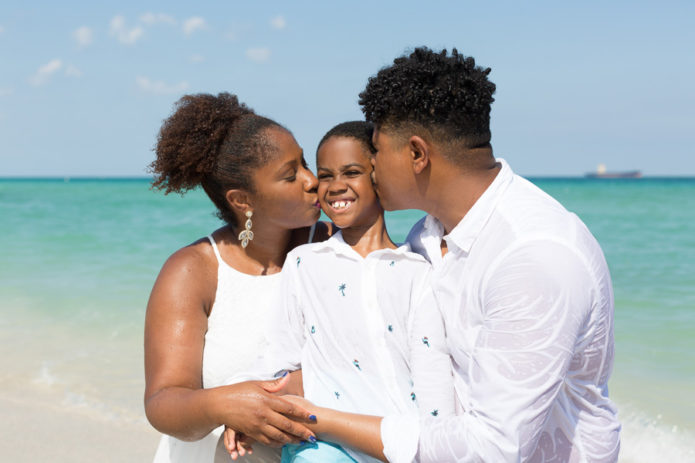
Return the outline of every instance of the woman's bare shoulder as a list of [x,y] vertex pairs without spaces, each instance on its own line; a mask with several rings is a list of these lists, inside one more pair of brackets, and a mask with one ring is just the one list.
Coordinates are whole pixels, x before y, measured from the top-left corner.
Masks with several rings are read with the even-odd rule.
[[154,290],[162,290],[171,295],[178,294],[183,296],[186,292],[190,296],[197,293],[201,297],[207,298],[214,295],[217,281],[217,269],[218,265],[212,245],[207,237],[203,237],[188,245],[181,248],[172,254],[165,262],[156,281]]

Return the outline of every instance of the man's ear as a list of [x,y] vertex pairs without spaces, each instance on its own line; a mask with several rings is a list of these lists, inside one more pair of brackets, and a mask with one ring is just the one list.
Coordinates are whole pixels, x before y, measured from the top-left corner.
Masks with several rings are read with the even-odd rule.
[[244,190],[238,189],[233,189],[227,191],[225,195],[226,200],[231,209],[237,214],[243,217],[247,211],[252,211],[253,209],[250,203],[250,196],[248,192]]
[[415,174],[420,174],[428,167],[430,160],[431,146],[422,138],[413,134],[408,141],[408,145],[412,161],[413,170]]

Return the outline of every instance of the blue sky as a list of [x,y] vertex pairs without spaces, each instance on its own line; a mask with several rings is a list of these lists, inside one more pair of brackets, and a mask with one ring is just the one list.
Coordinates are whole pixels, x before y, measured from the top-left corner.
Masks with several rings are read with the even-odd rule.
[[455,47],[493,70],[489,78],[498,86],[492,113],[493,146],[497,156],[506,158],[517,172],[526,175],[580,175],[604,162],[610,170],[641,169],[645,175],[695,175],[695,2],[408,2],[319,2],[297,1],[244,2],[231,0],[214,2],[38,2],[4,1],[0,6],[0,176],[141,176],[152,159],[152,149],[159,126],[181,94],[230,91],[256,110],[291,129],[313,165],[314,149],[324,132],[340,121],[363,118],[356,99],[369,77],[411,47],[426,45],[436,49]]

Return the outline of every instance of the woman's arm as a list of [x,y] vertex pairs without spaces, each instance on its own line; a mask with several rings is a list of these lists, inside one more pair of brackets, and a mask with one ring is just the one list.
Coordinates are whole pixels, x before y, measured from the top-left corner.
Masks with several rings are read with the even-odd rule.
[[[309,438],[312,434],[301,422],[308,421],[308,412],[267,392],[263,387],[272,388],[272,383],[250,382],[209,389],[202,389],[202,363],[204,338],[207,327],[207,314],[213,302],[216,285],[216,263],[213,256],[206,254],[204,244],[198,243],[178,251],[165,264],[155,284],[148,304],[145,327],[145,369],[146,377],[145,410],[150,423],[159,431],[184,440],[196,440],[205,436],[213,429],[223,424],[242,432],[264,444],[277,445]],[[290,421],[282,414],[296,418],[297,422]]]

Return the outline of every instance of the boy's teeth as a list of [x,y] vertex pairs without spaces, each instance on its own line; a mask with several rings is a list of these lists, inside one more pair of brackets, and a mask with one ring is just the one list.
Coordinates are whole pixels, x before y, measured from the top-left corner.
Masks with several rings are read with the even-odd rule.
[[336,201],[333,203],[333,207],[337,209],[340,209],[345,208],[352,202],[350,201]]

